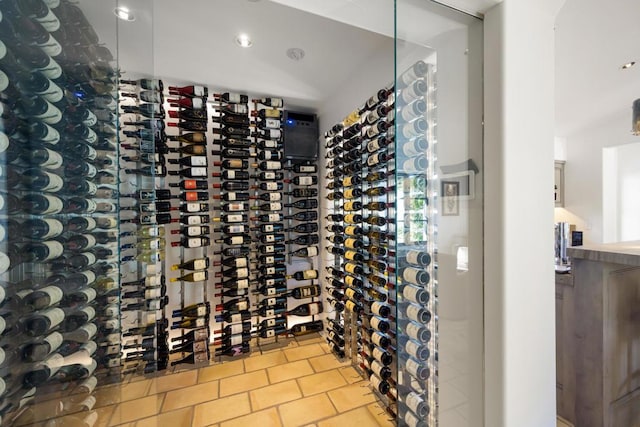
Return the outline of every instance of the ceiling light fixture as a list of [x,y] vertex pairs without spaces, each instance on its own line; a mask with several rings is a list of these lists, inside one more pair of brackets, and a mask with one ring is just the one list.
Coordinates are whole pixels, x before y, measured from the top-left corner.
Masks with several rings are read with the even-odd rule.
[[131,22],[135,20],[135,16],[129,8],[122,6],[115,8],[114,10],[114,14],[120,19],[126,21]]
[[288,48],[286,52],[287,57],[295,61],[299,61],[303,59],[305,55],[305,51],[303,49],[299,48]]
[[625,64],[620,68],[624,70],[631,68],[636,64],[635,61],[632,61]]
[[240,46],[244,48],[248,48],[252,46],[253,43],[248,35],[243,33],[244,34],[239,34],[236,38],[236,43]]

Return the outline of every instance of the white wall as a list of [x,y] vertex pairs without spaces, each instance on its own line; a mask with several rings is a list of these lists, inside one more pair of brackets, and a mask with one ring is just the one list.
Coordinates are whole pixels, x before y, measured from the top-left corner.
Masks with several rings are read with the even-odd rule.
[[[519,2],[508,0],[488,11],[485,17],[485,264],[485,378],[486,426],[555,427],[555,303],[553,257],[553,225],[554,125],[554,19],[563,1],[555,0]],[[528,125],[527,118],[535,117],[535,126]]]
[[606,117],[574,134],[566,136],[565,193],[565,209],[556,209],[556,221],[568,221],[576,224],[578,230],[583,230],[584,243],[604,243],[603,200],[603,148],[616,146],[640,141],[640,137],[631,135],[631,109],[622,107],[619,112],[610,117]]

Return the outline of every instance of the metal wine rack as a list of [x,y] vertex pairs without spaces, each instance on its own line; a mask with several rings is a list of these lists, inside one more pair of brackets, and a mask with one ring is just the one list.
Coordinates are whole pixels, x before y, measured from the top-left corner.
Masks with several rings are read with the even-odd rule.
[[335,313],[329,328],[329,343],[336,354],[347,356],[369,381],[374,391],[385,404],[388,413],[397,419],[399,425],[414,425],[419,420],[427,420],[427,425],[437,425],[437,377],[430,374],[437,372],[437,289],[435,262],[436,238],[434,199],[435,193],[435,113],[428,105],[434,105],[434,71],[421,60],[400,76],[396,86],[384,87],[341,122],[325,133],[327,157],[329,212],[329,239],[333,244],[326,249],[330,259],[326,276],[330,303]]

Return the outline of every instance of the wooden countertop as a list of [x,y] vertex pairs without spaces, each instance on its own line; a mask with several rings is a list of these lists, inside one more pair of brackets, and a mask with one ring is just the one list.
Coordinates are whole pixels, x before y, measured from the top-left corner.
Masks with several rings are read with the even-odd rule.
[[573,259],[580,259],[633,266],[640,266],[640,241],[631,241],[629,242],[623,242],[607,244],[595,244],[576,247],[571,247],[567,248],[567,254]]

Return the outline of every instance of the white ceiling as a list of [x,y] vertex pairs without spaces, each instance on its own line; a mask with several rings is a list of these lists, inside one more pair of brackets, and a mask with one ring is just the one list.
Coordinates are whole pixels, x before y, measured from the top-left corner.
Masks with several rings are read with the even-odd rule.
[[[626,113],[629,117],[629,129],[631,125],[631,105],[634,99],[640,98],[640,26],[637,21],[640,16],[640,0],[567,0],[559,14],[556,23],[556,136],[566,137],[582,129],[604,122],[613,116]],[[621,65],[630,61],[639,62],[636,66],[628,70],[620,70]]]
[[[219,89],[242,90],[257,94],[276,94],[285,97],[289,105],[305,109],[316,109],[328,95],[334,92],[336,82],[343,82],[353,73],[363,72],[361,64],[381,48],[393,56],[393,0],[261,0],[182,0],[118,0],[119,4],[134,5],[138,18],[134,23],[118,22],[120,37],[120,63],[131,72],[157,75],[179,82],[199,82]],[[566,136],[617,114],[627,114],[633,99],[640,97],[640,27],[636,22],[640,12],[640,0],[567,0],[556,21],[556,136]],[[426,45],[430,38],[459,25],[453,20],[420,14],[421,5],[432,4],[427,0],[404,0],[398,10],[402,39]],[[116,1],[81,0],[83,8],[103,40],[112,47],[115,42],[115,18],[112,13]],[[440,1],[477,15],[499,2],[495,0],[444,0]],[[242,50],[234,44],[234,36],[241,31],[247,31],[254,39],[254,47]],[[288,47],[301,47],[307,52],[303,61],[296,63],[284,56]],[[620,70],[620,65],[633,59],[639,64],[627,71]]]
[[[362,65],[373,55],[385,49],[393,61],[394,7],[393,0],[184,0],[178,3],[173,0],[117,0],[118,5],[127,6],[135,12],[137,20],[130,23],[116,20],[112,12],[117,1],[80,0],[87,16],[109,47],[115,45],[115,25],[117,21],[119,46],[118,50],[120,67],[130,75],[155,75],[177,83],[200,83],[222,90],[238,90],[256,94],[284,96],[289,107],[314,110],[335,90],[336,84],[345,81],[354,73],[364,72]],[[438,16],[425,9],[433,4],[424,0],[403,0],[402,6],[398,8],[399,38],[426,46],[431,38],[461,26],[457,20]],[[255,44],[249,49],[242,49],[233,42],[239,32],[248,32]],[[299,47],[305,49],[306,57],[300,62],[293,62],[284,55],[288,47]],[[490,4],[495,0],[461,0],[467,3]]]

